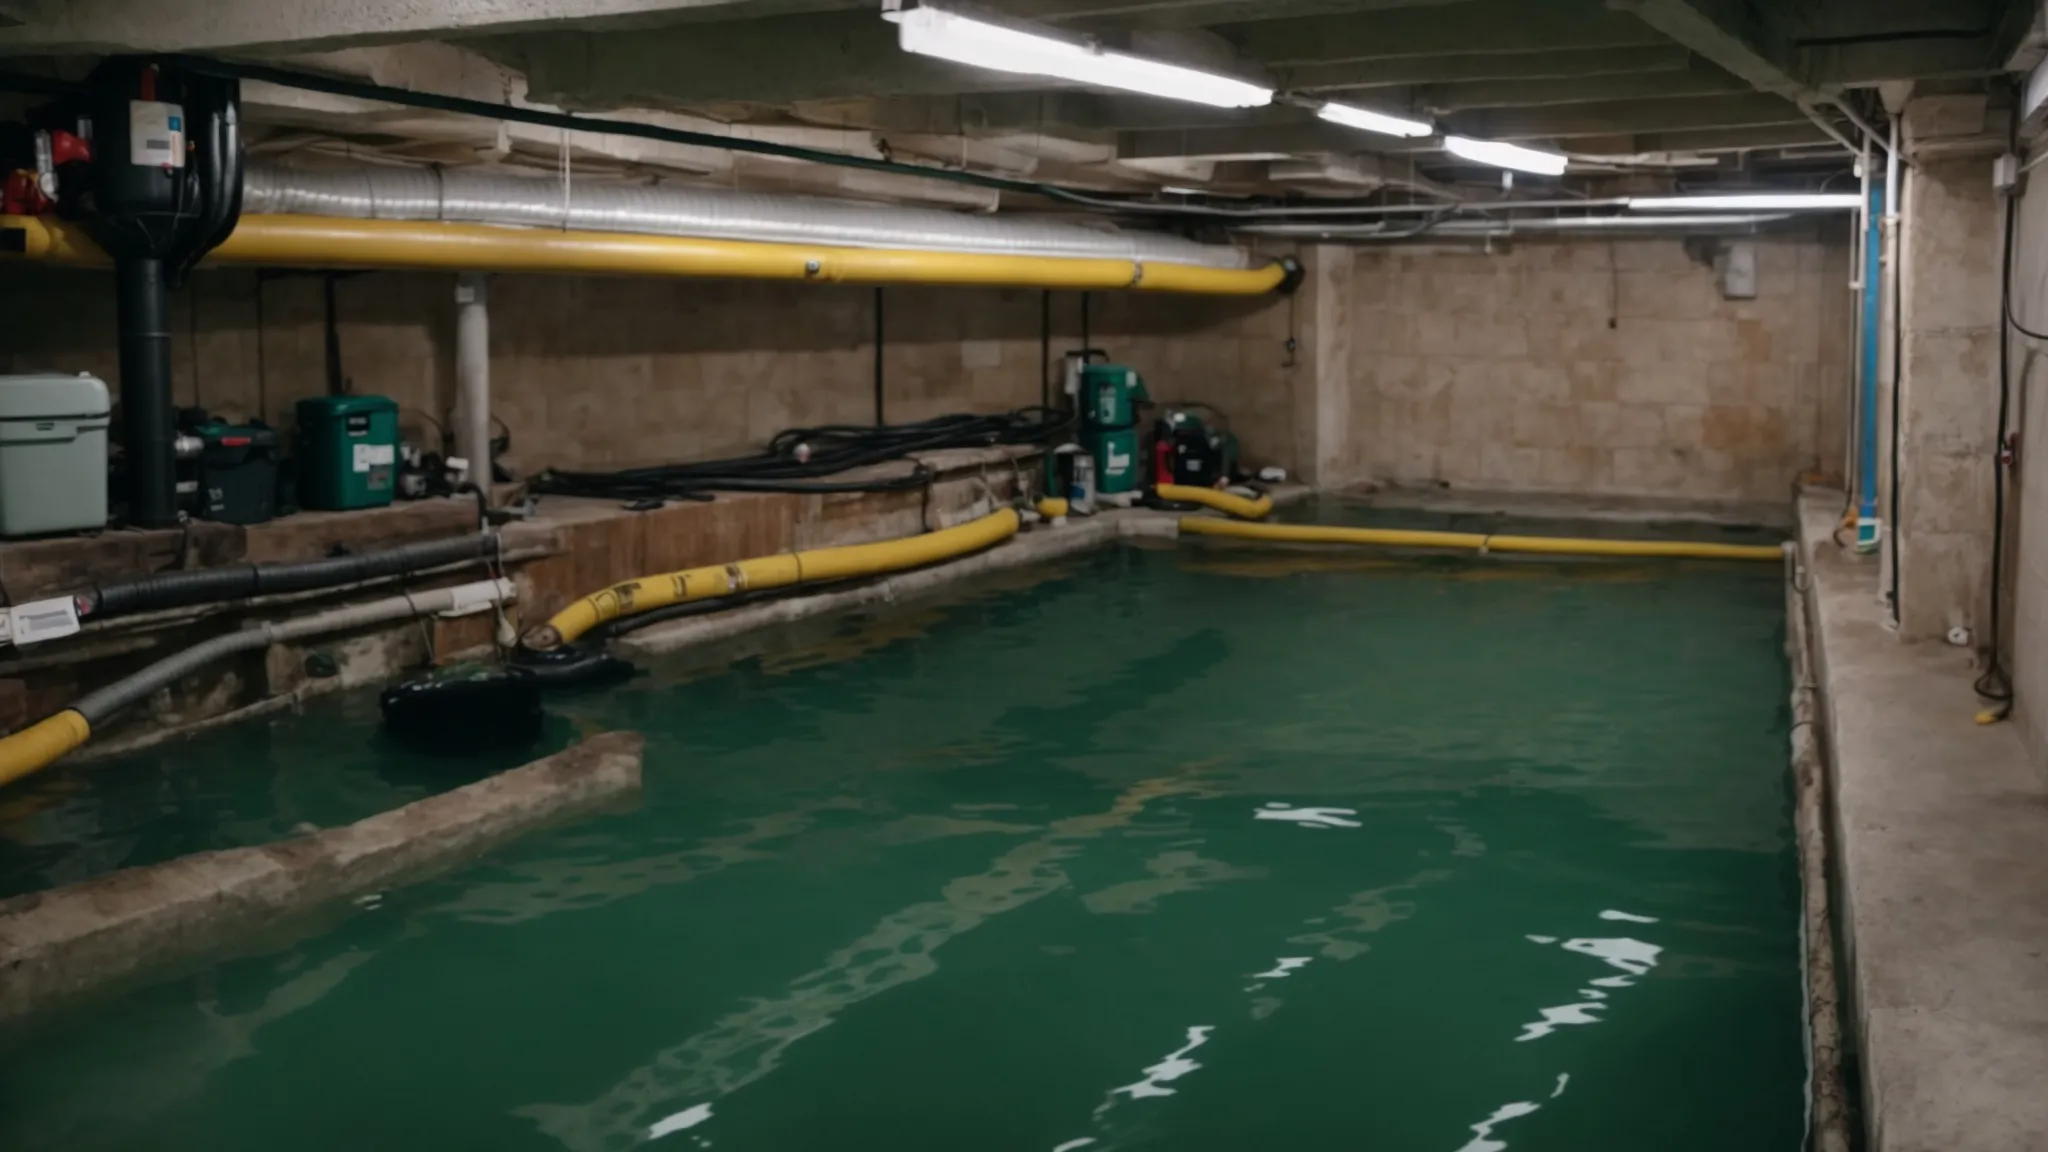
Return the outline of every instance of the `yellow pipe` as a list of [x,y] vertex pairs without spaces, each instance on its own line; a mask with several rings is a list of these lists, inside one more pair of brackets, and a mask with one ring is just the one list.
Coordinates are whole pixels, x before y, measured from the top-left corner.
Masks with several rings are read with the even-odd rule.
[[[1221,295],[1258,295],[1277,289],[1286,273],[1277,263],[1256,269],[1224,269],[1108,258],[1048,257],[842,247],[420,221],[371,220],[293,215],[247,215],[207,259],[207,263],[293,267],[759,279],[827,283],[1029,287],[1075,290],[1138,290]],[[21,233],[21,258],[91,267],[109,262],[81,225],[54,217],[3,216],[0,231]]]
[[1270,512],[1273,504],[1269,496],[1261,495],[1254,501],[1221,490],[1201,487],[1167,484],[1160,484],[1155,490],[1161,499],[1174,502],[1201,504],[1243,520],[1263,520]]
[[979,519],[942,531],[877,543],[794,552],[684,570],[624,582],[585,597],[565,607],[526,640],[529,647],[545,650],[573,641],[604,622],[674,604],[723,597],[740,593],[907,570],[987,548],[1016,534],[1021,523],[1015,510],[1003,509]]
[[1663,541],[1614,540],[1495,535],[1471,533],[1315,526],[1250,524],[1204,517],[1183,517],[1178,526],[1186,534],[1298,543],[1327,543],[1560,555],[1744,560],[1782,562],[1783,553],[1780,547]]
[[37,771],[84,744],[90,736],[90,725],[84,716],[76,710],[66,709],[27,728],[0,739],[0,788]]

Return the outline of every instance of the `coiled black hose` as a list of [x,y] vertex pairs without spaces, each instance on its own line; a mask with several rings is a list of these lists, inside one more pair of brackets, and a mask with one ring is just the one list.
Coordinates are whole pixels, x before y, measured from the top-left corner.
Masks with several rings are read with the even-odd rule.
[[544,471],[534,479],[532,487],[538,493],[620,499],[707,499],[716,491],[795,492],[799,493],[915,491],[930,481],[921,469],[907,475],[845,481],[822,479],[848,470],[939,450],[1048,442],[1068,432],[1072,417],[1055,409],[1034,406],[1000,414],[953,414],[913,423],[894,425],[835,425],[785,430],[772,438],[765,452],[753,456],[605,472]]
[[81,615],[95,619],[124,614],[337,586],[491,557],[499,547],[495,534],[478,535],[408,544],[380,552],[347,555],[306,562],[283,564],[246,564],[164,574],[118,583],[101,585],[76,597]]

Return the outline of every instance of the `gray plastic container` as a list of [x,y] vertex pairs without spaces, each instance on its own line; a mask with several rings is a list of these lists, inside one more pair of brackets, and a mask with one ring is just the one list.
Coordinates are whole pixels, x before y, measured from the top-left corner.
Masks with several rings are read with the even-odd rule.
[[0,376],[0,537],[19,537],[104,528],[107,520],[108,432],[111,405],[106,384],[91,375],[41,375]]

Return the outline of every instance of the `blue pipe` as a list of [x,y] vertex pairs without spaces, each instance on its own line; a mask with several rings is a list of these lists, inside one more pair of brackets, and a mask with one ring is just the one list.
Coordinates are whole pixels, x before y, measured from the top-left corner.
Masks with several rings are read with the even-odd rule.
[[1882,289],[1882,268],[1884,188],[1873,180],[1870,190],[1862,303],[1863,315],[1860,375],[1861,403],[1861,438],[1857,545],[1859,552],[1874,549],[1878,544],[1877,497],[1878,384]]

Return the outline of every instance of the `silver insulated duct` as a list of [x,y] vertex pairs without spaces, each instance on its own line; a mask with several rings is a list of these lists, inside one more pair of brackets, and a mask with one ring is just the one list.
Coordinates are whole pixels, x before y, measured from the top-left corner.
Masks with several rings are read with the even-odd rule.
[[560,181],[472,169],[365,168],[323,171],[254,163],[245,171],[242,209],[247,213],[510,225],[580,231],[648,234],[783,243],[1013,255],[1119,259],[1237,269],[1251,265],[1246,254],[1237,248],[1148,233],[1095,228],[1076,223],[1023,217],[973,215],[943,210],[717,189],[574,182],[566,190]]

